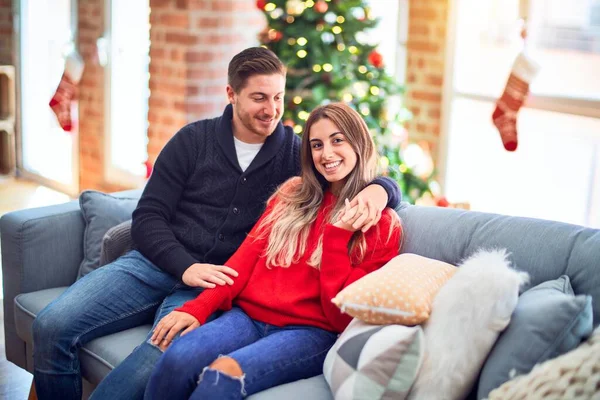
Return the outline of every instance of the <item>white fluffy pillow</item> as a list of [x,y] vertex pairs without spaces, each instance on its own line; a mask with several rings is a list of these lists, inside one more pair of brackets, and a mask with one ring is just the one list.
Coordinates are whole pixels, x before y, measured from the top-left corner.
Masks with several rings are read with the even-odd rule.
[[409,399],[463,399],[468,395],[487,356],[499,334],[508,325],[512,313],[517,304],[519,287],[529,279],[526,273],[518,272],[510,267],[505,250],[495,250],[478,252],[462,263],[455,274],[441,289],[433,301],[431,316],[424,326],[425,344],[426,352],[423,364],[409,395]]

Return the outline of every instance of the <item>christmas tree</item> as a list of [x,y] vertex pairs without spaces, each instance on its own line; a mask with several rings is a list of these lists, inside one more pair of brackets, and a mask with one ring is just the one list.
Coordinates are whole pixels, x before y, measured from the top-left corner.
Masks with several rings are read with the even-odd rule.
[[315,107],[329,101],[344,101],[362,114],[379,149],[381,173],[395,179],[403,192],[403,198],[411,203],[430,191],[431,170],[418,174],[403,159],[402,154],[407,142],[407,134],[402,124],[410,117],[410,112],[400,106],[398,101],[395,108],[389,101],[398,100],[403,89],[384,69],[384,59],[375,46],[368,43],[367,31],[377,26],[378,20],[372,17],[369,7],[364,0],[256,0],[256,6],[266,15],[267,27],[258,35],[261,44],[275,52],[287,67],[286,102],[283,118],[284,124],[292,126],[297,134],[301,134],[304,122]]

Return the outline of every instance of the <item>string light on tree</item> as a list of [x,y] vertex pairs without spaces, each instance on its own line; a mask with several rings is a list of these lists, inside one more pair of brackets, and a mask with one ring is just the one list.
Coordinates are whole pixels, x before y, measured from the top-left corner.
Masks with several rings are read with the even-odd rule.
[[[430,176],[425,176],[430,169],[418,166],[425,163],[409,166],[405,165],[404,154],[408,138],[403,125],[410,117],[410,112],[403,107],[398,96],[402,88],[384,69],[386,57],[379,52],[367,32],[379,23],[373,16],[366,0],[256,0],[256,7],[265,14],[268,26],[259,36],[260,44],[275,52],[287,67],[286,96],[287,101],[282,118],[286,125],[293,126],[294,133],[301,134],[310,111],[319,105],[331,101],[344,101],[357,110],[363,116],[381,155],[380,162],[381,173],[397,181],[405,200],[412,202],[429,191]],[[408,159],[416,151],[411,148]]]
[[320,0],[316,2],[314,7],[317,12],[322,14],[326,12],[327,12],[328,8],[329,8],[328,4],[324,1],[322,0]]
[[300,15],[304,12],[305,8],[305,4],[303,1],[299,0],[288,0],[286,4],[286,12],[290,15],[294,16],[298,16]]

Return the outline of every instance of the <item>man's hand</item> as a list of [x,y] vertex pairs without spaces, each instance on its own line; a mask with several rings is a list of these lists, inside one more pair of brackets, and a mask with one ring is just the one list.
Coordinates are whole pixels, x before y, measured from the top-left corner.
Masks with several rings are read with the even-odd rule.
[[[350,204],[349,200],[345,198],[345,208],[341,210],[336,221],[333,225],[340,228],[353,232],[357,231],[360,226],[361,221],[367,217],[367,213],[364,213],[358,210],[360,208],[364,209],[365,206],[359,198],[358,205],[353,207]],[[353,224],[356,220],[358,226],[354,228]]]
[[360,229],[363,233],[379,222],[382,212],[386,207],[388,198],[387,193],[380,185],[369,185],[364,189],[351,201],[346,203],[346,208],[340,218],[341,221],[352,226],[352,230],[356,231]]
[[226,266],[209,264],[196,263],[193,264],[186,270],[182,276],[182,282],[191,287],[215,288],[217,284],[222,286],[226,284],[232,285],[233,281],[231,277],[227,276],[238,277],[238,272],[231,268]]
[[184,329],[180,336],[183,336],[201,325],[199,324],[197,319],[188,313],[176,311],[173,311],[161,319],[154,329],[151,339],[152,343],[164,351],[172,342],[177,333]]

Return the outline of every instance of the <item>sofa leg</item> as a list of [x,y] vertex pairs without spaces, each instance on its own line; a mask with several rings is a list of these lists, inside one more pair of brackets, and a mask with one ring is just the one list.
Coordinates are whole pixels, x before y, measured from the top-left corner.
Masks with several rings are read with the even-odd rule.
[[29,393],[28,400],[38,400],[37,394],[36,393],[34,381],[32,379],[32,382]]

